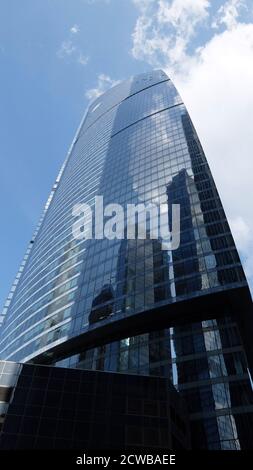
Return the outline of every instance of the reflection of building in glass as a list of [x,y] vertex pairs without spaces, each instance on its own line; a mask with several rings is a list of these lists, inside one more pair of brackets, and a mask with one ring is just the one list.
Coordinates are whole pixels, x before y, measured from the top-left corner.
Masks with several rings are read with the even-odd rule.
[[155,303],[169,298],[168,279],[168,273],[167,252],[162,250],[162,244],[160,240],[148,239],[144,240],[122,240],[121,244],[117,280],[117,297],[122,299],[119,311],[132,311],[143,310],[143,306],[151,306]]
[[179,173],[172,178],[172,182],[168,185],[167,189],[169,213],[169,218],[170,224],[172,223],[171,216],[171,208],[172,204],[180,204],[181,212],[180,231],[180,245],[178,249],[171,252],[173,271],[174,285],[176,292],[176,296],[184,295],[188,292],[201,291],[203,281],[201,277],[201,272],[200,259],[198,255],[196,239],[198,227],[195,213],[191,213],[191,195],[194,194],[195,186],[193,178],[188,175],[186,170],[182,169]]
[[95,297],[92,303],[92,308],[91,312],[89,316],[89,320],[90,324],[95,323],[100,320],[104,319],[111,315],[113,311],[113,304],[114,294],[112,286],[109,284],[105,284],[102,288],[100,293]]
[[[253,405],[249,369],[253,367],[253,348],[251,339],[253,328],[252,302],[247,283],[229,227],[204,153],[185,107],[170,79],[160,70],[125,81],[108,91],[91,105],[73,143],[72,147],[20,276],[10,303],[6,305],[4,321],[0,331],[0,358],[25,362],[29,361],[65,366],[165,376],[170,378],[188,403],[194,448],[237,449],[250,447],[253,440]],[[129,203],[181,203],[181,245],[176,251],[162,250],[161,240],[72,240],[72,206],[83,201],[93,207],[96,195],[103,195],[105,205],[112,202],[125,206]]]

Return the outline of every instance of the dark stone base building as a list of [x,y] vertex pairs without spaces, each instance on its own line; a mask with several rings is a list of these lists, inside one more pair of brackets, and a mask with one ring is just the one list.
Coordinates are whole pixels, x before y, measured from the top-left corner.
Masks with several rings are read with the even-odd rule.
[[185,403],[168,380],[164,378],[61,368],[4,362],[0,362],[0,449],[109,449],[162,451],[170,449],[190,449],[189,425]]

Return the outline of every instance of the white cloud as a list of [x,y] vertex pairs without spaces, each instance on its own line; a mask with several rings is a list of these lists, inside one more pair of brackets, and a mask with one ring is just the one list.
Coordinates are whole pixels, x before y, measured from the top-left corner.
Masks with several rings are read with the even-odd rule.
[[134,4],[140,9],[140,15],[137,20],[134,31],[132,35],[133,42],[132,55],[137,59],[145,60],[154,66],[165,66],[169,60],[175,67],[180,63],[187,67],[190,58],[187,54],[187,49],[190,41],[195,34],[197,26],[202,24],[208,17],[210,4],[209,0],[173,0],[170,2],[163,0],[156,1],[152,0],[133,0]]
[[78,25],[76,24],[75,24],[70,28],[70,32],[73,34],[78,34],[80,31],[80,29]]
[[76,35],[80,32],[80,30],[79,26],[75,23],[69,30],[69,35],[68,39],[64,40],[61,45],[57,52],[57,56],[61,59],[69,59],[71,58],[81,65],[84,66],[88,63],[89,59],[87,55],[83,53],[81,49],[77,43]]
[[97,83],[95,87],[90,89],[86,91],[85,95],[89,100],[93,100],[97,98],[108,89],[116,85],[120,82],[119,80],[115,80],[105,74],[102,74],[98,75]]
[[63,58],[67,56],[71,56],[76,50],[76,48],[71,40],[65,40],[67,41],[63,41],[58,51],[57,52],[58,57]]
[[212,27],[217,28],[221,25],[224,24],[228,29],[232,29],[237,26],[238,19],[242,10],[247,8],[247,4],[246,4],[245,0],[227,0],[219,9],[217,13],[217,15],[212,24]]
[[[171,27],[171,21],[178,22],[178,15],[171,9],[174,2],[159,2],[152,6],[154,15],[150,15],[150,3],[143,1],[140,8],[138,0],[134,0],[140,11],[137,24],[133,36],[133,57],[144,60],[153,66],[163,68],[174,81],[190,113],[203,146],[215,180],[235,237],[250,281],[253,287],[253,212],[252,208],[253,194],[252,176],[253,172],[253,159],[251,153],[253,146],[253,134],[252,130],[253,114],[253,23],[243,24],[236,12],[232,17],[225,16],[225,30],[216,30],[212,37],[203,44],[195,44],[195,49],[188,50],[188,44],[192,45],[191,39],[203,25],[198,20],[196,10],[192,11],[192,1],[188,5],[191,11],[181,20],[180,34]],[[211,15],[206,2],[196,2],[200,8],[198,13],[205,21],[209,10],[208,22],[210,31],[213,19],[225,15],[231,2],[224,2],[224,9]],[[166,4],[166,11],[161,9],[161,4]],[[233,2],[235,7],[239,8],[239,2]],[[163,10],[165,15],[157,21]],[[191,21],[190,27],[184,24]],[[244,1],[245,6],[250,4]]]
[[247,277],[251,282],[251,286],[253,279],[253,256],[249,254],[253,249],[253,236],[252,227],[249,226],[242,217],[238,216],[238,217],[229,221],[232,232],[233,233],[236,245],[241,255],[242,260],[244,264],[245,272]]
[[157,15],[158,22],[166,24],[170,24],[177,29],[179,33],[186,34],[189,38],[194,32],[195,26],[209,15],[208,10],[210,6],[209,0],[174,0],[170,3],[165,0],[159,0],[158,4],[159,4]]
[[80,52],[77,60],[79,64],[80,63],[82,65],[86,65],[88,63],[89,59],[90,58],[86,55],[85,55],[81,52]]
[[250,245],[252,236],[250,228],[241,216],[237,216],[236,218],[230,220],[229,223],[235,239],[235,241],[238,247],[241,251],[243,253],[247,252]]

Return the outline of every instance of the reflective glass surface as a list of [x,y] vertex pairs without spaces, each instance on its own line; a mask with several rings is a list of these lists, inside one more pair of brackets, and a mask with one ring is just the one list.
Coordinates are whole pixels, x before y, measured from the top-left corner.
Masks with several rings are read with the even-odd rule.
[[[91,325],[99,328],[101,322],[108,322],[178,300],[231,287],[246,285],[245,278],[222,206],[201,146],[187,111],[173,84],[162,71],[155,71],[123,82],[107,92],[92,104],[80,128],[59,181],[55,189],[50,203],[7,311],[0,333],[0,357],[13,360],[28,360],[58,344],[89,329]],[[145,240],[74,240],[72,233],[73,216],[72,209],[76,203],[88,203],[94,208],[95,195],[103,195],[105,205],[112,202],[126,207],[127,203],[167,203],[169,208],[174,204],[181,204],[181,243],[176,251],[163,250],[161,241],[149,239]]]

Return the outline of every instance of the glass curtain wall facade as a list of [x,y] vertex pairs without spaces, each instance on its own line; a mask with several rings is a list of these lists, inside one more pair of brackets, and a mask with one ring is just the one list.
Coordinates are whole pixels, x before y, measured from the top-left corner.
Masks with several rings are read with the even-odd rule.
[[[253,409],[252,389],[239,319],[252,303],[246,280],[218,193],[202,148],[188,113],[175,87],[165,73],[158,70],[126,80],[101,96],[90,106],[75,138],[63,169],[58,180],[9,305],[6,309],[0,333],[0,358],[6,360],[27,362],[36,361],[66,366],[165,376],[170,379],[186,399],[189,407],[194,447],[214,449],[237,449],[249,447],[252,441]],[[175,204],[181,204],[181,241],[176,251],[164,250],[160,239],[102,239],[77,240],[73,238],[72,229],[73,222],[72,207],[78,203],[87,203],[94,208],[96,195],[104,197],[104,205],[115,203],[123,205],[143,203],[168,204],[169,209]],[[91,349],[86,340],[93,332],[96,346]],[[239,311],[235,311],[229,296],[238,300]],[[210,306],[214,298],[222,299],[210,313]],[[121,329],[116,340],[118,324]],[[134,321],[139,327],[134,331]],[[171,225],[170,215],[166,224]]]

